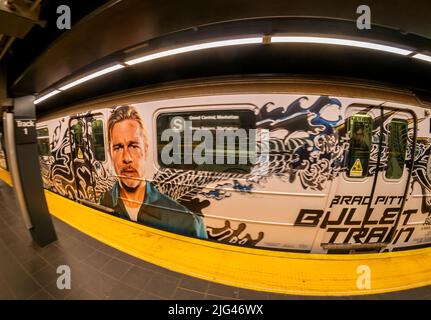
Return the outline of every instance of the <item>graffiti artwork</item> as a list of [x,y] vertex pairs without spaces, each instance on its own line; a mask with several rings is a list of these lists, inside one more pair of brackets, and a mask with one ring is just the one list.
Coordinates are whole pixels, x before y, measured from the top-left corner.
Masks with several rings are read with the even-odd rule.
[[[205,97],[192,97],[176,100],[137,103],[132,105],[108,106],[88,113],[70,114],[37,123],[41,173],[45,188],[74,200],[97,204],[109,214],[145,225],[185,235],[238,245],[324,253],[323,244],[380,244],[384,252],[425,243],[418,225],[430,225],[431,199],[423,195],[430,193],[430,143],[423,133],[428,132],[424,119],[411,116],[421,109],[416,106],[392,108],[382,106],[383,101],[365,102],[360,99],[325,96],[278,94],[238,94],[212,97],[212,106],[205,102]],[[378,183],[372,188],[374,179]]]

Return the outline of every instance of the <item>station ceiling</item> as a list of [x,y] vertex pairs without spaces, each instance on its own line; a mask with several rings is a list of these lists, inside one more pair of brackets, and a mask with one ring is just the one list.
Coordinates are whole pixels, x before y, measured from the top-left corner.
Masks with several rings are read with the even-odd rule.
[[[205,1],[189,0],[182,1],[164,0],[60,1],[42,1],[39,20],[46,21],[45,28],[37,24],[24,38],[17,41],[2,61],[7,67],[9,95],[14,96],[39,93],[72,76],[124,57],[130,51],[147,47],[186,43],[191,39],[221,37],[228,34],[285,32],[298,34],[343,36],[413,46],[431,54],[431,32],[429,14],[431,7],[429,0],[410,0],[370,1],[372,30],[360,30],[356,29],[357,8],[363,2],[346,0],[320,1],[311,0],[293,1],[209,0]],[[204,77],[225,76],[241,76],[253,74],[302,75],[324,77],[342,77],[381,82],[404,87],[418,92],[427,98],[430,94],[431,63],[352,48],[329,47],[319,48],[307,45],[290,46],[270,46],[218,49],[155,62],[149,65],[123,70],[110,77],[64,94],[61,101],[55,99],[39,108],[53,108],[60,103],[64,105],[94,96],[146,85]],[[56,7],[61,4],[69,5],[72,13],[72,29],[63,31],[56,28]]]

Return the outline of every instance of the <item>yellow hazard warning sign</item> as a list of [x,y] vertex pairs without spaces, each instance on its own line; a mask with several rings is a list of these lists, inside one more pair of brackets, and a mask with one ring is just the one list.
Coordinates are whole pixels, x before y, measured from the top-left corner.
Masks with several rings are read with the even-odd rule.
[[356,159],[353,165],[350,170],[350,176],[356,176],[356,177],[364,175],[363,174],[363,170],[362,165],[360,159]]
[[79,159],[83,159],[83,153],[80,147],[79,146],[77,156]]

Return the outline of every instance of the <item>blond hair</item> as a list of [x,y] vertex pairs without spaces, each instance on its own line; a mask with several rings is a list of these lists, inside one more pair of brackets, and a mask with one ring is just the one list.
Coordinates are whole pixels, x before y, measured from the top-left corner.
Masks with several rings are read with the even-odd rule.
[[119,106],[114,109],[111,114],[108,121],[108,140],[111,145],[112,132],[114,125],[122,121],[127,120],[133,120],[137,122],[142,130],[144,143],[145,156],[147,155],[148,147],[148,140],[147,133],[143,121],[135,107],[127,105],[122,105],[124,106]]

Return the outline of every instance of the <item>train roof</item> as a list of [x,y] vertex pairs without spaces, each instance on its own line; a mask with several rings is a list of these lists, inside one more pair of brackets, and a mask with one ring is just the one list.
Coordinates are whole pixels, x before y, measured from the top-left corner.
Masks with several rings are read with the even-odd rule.
[[384,100],[388,102],[426,108],[431,108],[431,104],[421,101],[419,97],[409,90],[395,87],[390,87],[374,82],[360,82],[350,79],[325,79],[300,77],[264,76],[257,76],[253,77],[227,77],[181,81],[160,85],[155,85],[132,89],[106,95],[75,104],[62,106],[61,108],[42,114],[39,120],[43,121],[67,115],[124,104],[138,103],[190,97],[198,97],[234,94],[258,94],[262,93],[285,94],[328,95],[328,96],[358,98],[374,100]]

